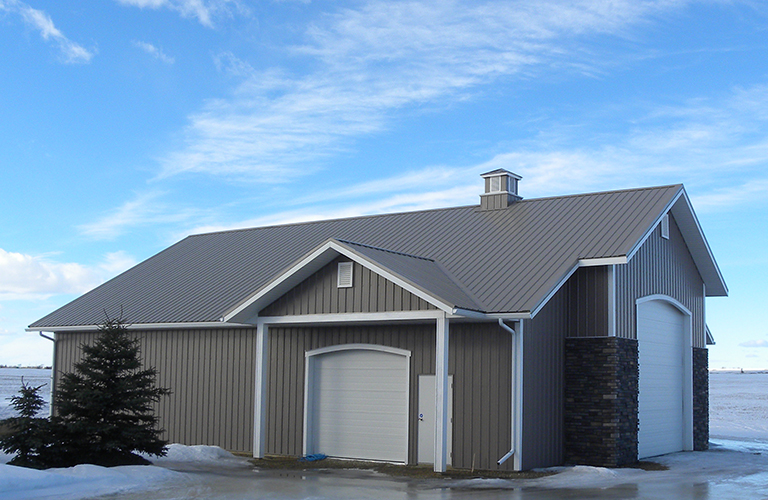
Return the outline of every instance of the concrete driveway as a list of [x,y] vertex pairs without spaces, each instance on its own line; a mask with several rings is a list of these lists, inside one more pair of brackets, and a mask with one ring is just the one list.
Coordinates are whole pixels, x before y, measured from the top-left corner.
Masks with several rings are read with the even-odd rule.
[[[118,498],[141,500],[202,499],[236,500],[243,499],[271,499],[288,500],[311,499],[377,499],[429,500],[438,499],[468,499],[477,500],[503,498],[514,499],[657,499],[661,500],[740,499],[768,499],[768,445],[759,443],[731,442],[713,443],[713,449],[707,452],[687,452],[660,457],[656,460],[670,467],[668,471],[644,471],[636,469],[608,469],[589,467],[562,468],[558,474],[535,479],[418,479],[390,476],[366,470],[260,470],[245,466],[236,468],[165,463],[164,467],[185,473],[184,480],[165,485],[155,490],[123,495]],[[116,498],[112,495],[97,498]]]

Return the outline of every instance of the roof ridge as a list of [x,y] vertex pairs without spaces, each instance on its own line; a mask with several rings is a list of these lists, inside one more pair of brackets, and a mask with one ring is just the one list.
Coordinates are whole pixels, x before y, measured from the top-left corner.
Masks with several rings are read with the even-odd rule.
[[336,241],[347,244],[359,246],[376,250],[417,259],[424,260],[431,262],[436,262],[434,259],[426,257],[415,255],[393,250],[387,249],[366,244],[347,240],[340,239],[336,239]]
[[[260,230],[284,227],[291,227],[325,223],[366,219],[370,219],[400,215],[468,209],[476,209],[481,205],[466,205],[409,211],[354,216],[350,217],[336,217],[336,218],[268,225],[264,226],[254,226],[242,228],[220,230],[188,235],[187,238],[198,237],[219,234],[224,234]],[[598,191],[576,194],[559,195],[526,199],[524,198],[514,203],[528,203],[547,200],[593,196],[619,193],[635,191],[640,191],[662,189],[666,189],[674,187],[682,187],[684,184],[669,184],[671,185],[653,186],[634,188],[630,188],[606,191]]]
[[607,191],[595,191],[591,192],[565,195],[559,195],[544,197],[525,199],[525,198],[515,202],[515,204],[520,203],[540,201],[556,199],[573,198],[604,195],[620,193],[635,192],[683,187],[682,182],[677,184],[673,184],[657,186],[650,186],[644,187],[619,189]]
[[254,226],[241,228],[225,229],[217,231],[212,231],[188,235],[187,237],[194,237],[211,235],[251,231],[256,230],[298,226],[333,222],[366,219],[399,215],[424,213],[477,208],[479,205],[466,205],[418,210],[364,215],[360,215],[348,217],[340,217],[307,221],[280,223],[263,226]]

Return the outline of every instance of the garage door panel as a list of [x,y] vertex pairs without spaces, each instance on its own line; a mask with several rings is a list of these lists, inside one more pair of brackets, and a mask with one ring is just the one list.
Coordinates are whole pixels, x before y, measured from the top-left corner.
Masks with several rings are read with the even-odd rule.
[[684,362],[683,357],[685,316],[677,308],[664,301],[652,300],[637,305],[638,327],[637,333],[639,354],[639,423],[638,444],[639,458],[679,451],[684,448],[684,413],[683,404]]
[[408,356],[382,350],[362,349],[341,350],[315,355],[309,374],[310,378],[311,401],[308,417],[308,424],[311,428],[312,442],[307,445],[313,452],[338,457],[405,462],[407,451],[408,358]]

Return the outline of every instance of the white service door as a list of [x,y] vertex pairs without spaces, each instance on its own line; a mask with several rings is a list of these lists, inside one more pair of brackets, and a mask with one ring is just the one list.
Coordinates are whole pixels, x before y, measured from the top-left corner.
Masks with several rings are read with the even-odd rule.
[[312,441],[309,445],[310,453],[321,453],[334,457],[401,462],[407,462],[408,357],[379,350],[355,349],[336,351],[315,356],[312,362],[309,386],[313,392],[311,396],[311,413],[308,420],[311,430]]
[[684,450],[684,360],[685,316],[678,309],[666,302],[658,300],[639,303],[637,308],[638,320],[639,378],[639,414],[638,457],[643,458]]
[[[418,463],[434,464],[435,421],[436,397],[436,375],[419,375],[419,409],[418,432]],[[451,465],[452,446],[453,384],[453,376],[449,374],[448,379],[449,390],[448,395],[448,403],[447,450],[447,465]]]

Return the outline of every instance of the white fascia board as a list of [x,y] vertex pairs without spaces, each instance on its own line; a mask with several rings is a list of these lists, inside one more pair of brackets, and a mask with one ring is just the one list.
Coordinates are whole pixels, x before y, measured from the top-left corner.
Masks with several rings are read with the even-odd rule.
[[[717,283],[725,296],[728,296],[728,288],[725,282],[720,269],[715,259],[689,198],[683,188],[682,193],[682,199],[685,203],[687,211],[681,214],[676,204],[671,209],[679,228],[684,217],[689,217],[695,227],[699,241],[693,242],[685,241],[696,261],[696,248],[703,248],[705,254],[698,257],[708,259],[714,272],[713,278],[717,280]],[[711,283],[708,288],[716,288],[715,283]],[[682,233],[685,228],[680,228]],[[700,263],[696,262],[698,267]]]
[[[249,327],[253,325],[241,323],[214,321],[209,322],[189,322],[167,323],[152,323],[130,324],[125,325],[127,330],[146,330],[169,329],[215,328]],[[82,325],[78,326],[60,326],[32,328],[24,329],[29,332],[51,332],[55,333],[60,332],[87,331],[97,331],[101,325]]]
[[627,256],[615,256],[613,257],[591,258],[582,259],[578,259],[579,267],[591,267],[611,265],[622,264],[626,264],[628,260]]
[[302,269],[307,270],[310,265],[315,272],[331,261],[339,253],[333,248],[334,244],[333,240],[328,240],[306,255],[268,284],[223,317],[225,321],[229,321],[241,313],[245,311],[252,305],[261,299],[268,298],[273,294],[275,295],[274,299],[278,298],[283,293],[299,283],[306,277],[302,273],[300,279],[298,279],[299,273]]
[[494,320],[502,319],[505,320],[512,320],[531,319],[534,315],[530,312],[516,312],[514,313],[490,313],[485,315],[486,318]]
[[[269,304],[291,288],[297,285],[310,274],[318,270],[330,262],[338,255],[342,255],[356,262],[431,304],[450,315],[454,311],[454,306],[446,303],[438,298],[411,284],[401,277],[391,272],[345,245],[333,239],[329,239],[297,262],[261,290],[223,317],[225,321],[229,321],[245,312],[259,301],[264,300]],[[259,311],[253,311],[244,318],[240,319],[246,321],[256,315]]]
[[550,291],[539,303],[530,313],[529,318],[533,318],[537,314],[560,289],[580,266],[578,261],[565,275]]
[[291,325],[325,323],[359,323],[403,321],[426,320],[433,321],[445,314],[442,310],[430,310],[428,311],[397,311],[373,313],[346,313],[324,314],[311,314],[288,316],[266,316],[254,318],[256,326],[265,324],[272,325]]
[[435,296],[410,283],[400,276],[378,265],[376,262],[369,259],[365,256],[356,252],[351,248],[332,241],[331,244],[335,250],[397,285],[433,305],[448,314],[452,314],[454,310],[454,305],[449,304]]
[[664,209],[657,217],[631,250],[626,254],[627,261],[631,260],[635,253],[638,251],[660,223],[663,218],[672,208],[680,197],[685,194],[684,188],[681,188]]
[[482,174],[481,175],[482,178],[487,178],[494,177],[502,175],[507,175],[518,180],[522,180],[521,176],[512,172],[504,170],[506,171],[502,172],[490,172]]

